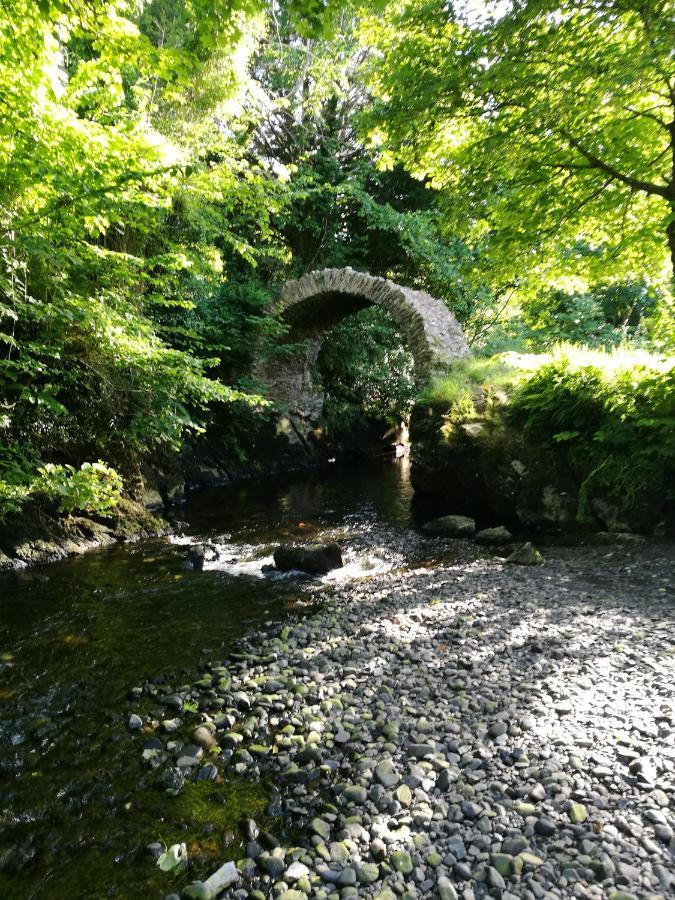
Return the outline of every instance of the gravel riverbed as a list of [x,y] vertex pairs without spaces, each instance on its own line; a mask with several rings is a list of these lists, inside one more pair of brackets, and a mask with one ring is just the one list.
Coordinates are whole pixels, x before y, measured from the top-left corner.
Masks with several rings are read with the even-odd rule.
[[[194,779],[220,781],[236,775],[273,784],[267,831],[251,819],[241,822],[246,847],[222,896],[298,900],[313,898],[503,898],[665,898],[675,896],[675,556],[672,544],[633,541],[587,546],[545,548],[546,565],[530,568],[505,565],[499,558],[482,558],[467,541],[458,561],[398,570],[322,590],[315,612],[249,635],[227,660],[213,660],[191,685],[149,683],[134,690],[128,713],[135,748],[168,792],[187,790]],[[182,889],[183,896],[210,897],[214,882],[200,881]]]

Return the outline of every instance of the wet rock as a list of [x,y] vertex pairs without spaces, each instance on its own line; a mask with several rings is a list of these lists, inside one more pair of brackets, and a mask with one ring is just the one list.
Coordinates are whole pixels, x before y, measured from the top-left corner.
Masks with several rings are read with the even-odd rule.
[[211,730],[205,726],[199,726],[192,732],[192,738],[195,743],[196,744],[206,750],[210,749],[217,746],[217,741]]
[[490,546],[497,546],[507,544],[513,540],[511,532],[504,526],[495,526],[497,527],[486,528],[476,532],[475,539],[477,543]]
[[357,877],[355,869],[351,867],[346,867],[340,872],[337,884],[343,887],[355,885],[357,882]]
[[197,571],[203,570],[206,556],[206,549],[204,545],[195,545],[189,548],[187,555],[187,559],[191,564],[193,569]]
[[302,863],[295,861],[284,871],[284,877],[286,881],[294,882],[309,875],[310,873],[310,869]]
[[672,829],[666,825],[657,824],[654,827],[655,836],[664,844],[669,844],[673,841],[674,833]]
[[511,553],[506,559],[506,563],[528,566],[542,565],[545,560],[541,553],[533,546],[531,542],[526,542]]
[[535,831],[542,836],[549,837],[555,834],[557,829],[556,823],[550,818],[546,816],[540,816],[535,824]]
[[392,760],[385,759],[378,763],[374,772],[374,776],[377,781],[386,788],[392,787],[399,783],[401,779],[400,774],[396,772]]
[[186,868],[188,859],[187,848],[184,842],[179,844],[175,844],[170,847],[158,857],[156,865],[164,872],[168,872],[180,868]]
[[258,837],[260,833],[260,829],[254,819],[248,818],[243,818],[240,824],[242,832],[247,841],[255,841]]
[[431,535],[435,535],[458,538],[465,537],[473,537],[476,532],[476,527],[475,520],[469,517],[458,515],[446,515],[425,523],[422,530]]
[[269,850],[273,850],[280,846],[280,842],[274,835],[267,831],[261,830],[258,837],[259,843]]
[[493,866],[489,866],[487,872],[487,882],[490,887],[499,891],[504,891],[506,887],[506,884],[503,877],[497,869]]
[[178,711],[182,710],[184,701],[183,697],[179,694],[168,695],[163,701],[165,703],[163,704],[169,707]]
[[437,887],[439,900],[458,900],[458,896],[454,886],[450,880],[444,876],[438,878]]
[[359,884],[366,885],[372,884],[378,880],[380,873],[379,867],[374,863],[364,862],[355,866],[356,877]]
[[409,807],[412,802],[412,793],[409,786],[405,784],[399,786],[394,793],[396,800],[404,807]]
[[345,790],[344,795],[346,800],[353,803],[360,804],[364,803],[367,798],[367,791],[363,786],[357,785],[349,785]]
[[411,855],[405,851],[393,851],[389,856],[389,860],[394,870],[405,875],[412,873],[413,865]]
[[194,882],[183,889],[183,896],[195,900],[213,900],[226,889],[234,884],[239,880],[240,876],[235,863],[230,861],[226,863],[204,881]]
[[536,812],[536,806],[531,803],[523,801],[518,801],[513,804],[514,810],[521,816],[525,818],[532,815]]
[[512,870],[513,862],[513,857],[506,853],[490,853],[490,863],[499,874],[505,877],[509,876]]
[[659,789],[656,789],[651,792],[652,799],[660,806],[663,807],[667,807],[671,804],[667,795],[664,791]]
[[507,733],[508,727],[508,723],[501,721],[503,722],[497,722],[493,724],[489,727],[488,731],[489,737],[496,738]]
[[257,859],[258,866],[272,878],[276,879],[280,877],[284,871],[286,867],[284,860],[281,858],[273,855],[263,854]]
[[342,568],[343,562],[340,547],[336,542],[326,544],[302,546],[296,545],[282,545],[275,550],[273,555],[276,568],[281,571],[299,570],[314,575],[323,575],[336,568]]
[[529,841],[524,835],[517,835],[507,839],[502,842],[502,851],[512,857],[516,856],[524,850],[528,849]]
[[410,755],[418,759],[422,759],[427,756],[431,755],[434,751],[434,745],[427,743],[412,743],[408,745],[408,751]]
[[7,555],[0,549],[0,572],[17,570],[28,567],[25,561],[17,559]]
[[157,861],[164,851],[165,848],[164,845],[159,842],[153,842],[145,846],[156,863]]
[[331,830],[329,823],[317,817],[312,820],[309,824],[309,830],[320,836],[325,842],[329,839]]
[[174,733],[181,727],[182,721],[181,719],[176,717],[176,718],[162,720],[162,729],[164,732],[169,734]]
[[450,787],[454,780],[449,769],[442,769],[437,778],[436,783],[436,787],[441,791],[447,791]]
[[20,544],[14,548],[14,556],[20,561],[28,565],[41,565],[57,561],[65,558],[68,554],[64,547],[53,541],[42,540],[38,539]]
[[250,710],[252,705],[251,698],[247,692],[243,691],[237,691],[232,694],[232,699],[239,709],[246,712]]
[[462,801],[460,808],[464,817],[470,820],[476,819],[480,816],[482,809],[480,805],[471,801]]
[[175,796],[183,789],[185,782],[185,777],[183,771],[177,767],[168,766],[162,774],[162,782],[167,793]]
[[586,808],[582,803],[572,802],[569,807],[568,812],[571,821],[575,824],[579,824],[585,821],[588,817],[588,812]]

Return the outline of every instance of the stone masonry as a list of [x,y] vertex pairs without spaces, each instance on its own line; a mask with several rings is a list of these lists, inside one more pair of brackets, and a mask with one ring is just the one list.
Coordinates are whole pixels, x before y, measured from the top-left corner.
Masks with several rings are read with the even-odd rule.
[[421,383],[435,370],[444,370],[453,359],[471,355],[460,325],[444,303],[423,292],[398,285],[389,280],[356,271],[349,267],[312,272],[297,280],[287,282],[281,292],[278,310],[290,326],[287,342],[304,342],[303,352],[282,356],[259,366],[256,375],[267,385],[270,399],[287,408],[292,415],[308,420],[316,420],[320,415],[323,397],[312,381],[311,371],[326,333],[342,319],[367,306],[379,306],[390,314],[406,337],[413,356],[418,379]]

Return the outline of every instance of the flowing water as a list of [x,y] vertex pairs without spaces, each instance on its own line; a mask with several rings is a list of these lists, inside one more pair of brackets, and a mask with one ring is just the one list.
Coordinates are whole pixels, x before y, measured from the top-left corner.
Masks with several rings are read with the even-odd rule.
[[[350,579],[419,561],[410,541],[412,518],[408,460],[303,473],[193,495],[179,510],[181,536],[123,545],[20,573],[0,575],[0,899],[9,900],[32,898],[161,897],[171,890],[145,849],[147,843],[192,840],[191,852],[222,861],[225,851],[236,852],[236,822],[242,814],[263,818],[268,799],[265,786],[235,780],[222,786],[194,785],[175,798],[168,798],[139,763],[139,736],[128,731],[129,690],[149,679],[175,678],[183,670],[186,683],[194,678],[200,660],[225,659],[237,638],[254,626],[311,608],[334,579]],[[339,540],[345,548],[345,567],[320,582],[262,571],[275,545],[286,540]],[[202,572],[193,571],[185,559],[188,542],[210,539],[216,551]]]

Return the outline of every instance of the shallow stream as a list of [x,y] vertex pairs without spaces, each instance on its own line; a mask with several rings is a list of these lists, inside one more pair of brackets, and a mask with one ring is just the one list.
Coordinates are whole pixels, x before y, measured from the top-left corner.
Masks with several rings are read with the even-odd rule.
[[[334,579],[353,579],[384,570],[425,562],[410,530],[413,520],[407,458],[399,461],[302,473],[194,495],[179,510],[178,537],[118,546],[22,573],[0,575],[0,896],[5,900],[34,898],[161,897],[168,891],[166,877],[155,868],[145,848],[152,840],[168,844],[201,835],[190,851],[218,861],[238,843],[237,821],[243,814],[263,819],[269,798],[265,786],[235,781],[221,785],[195,785],[175,798],[167,798],[140,765],[137,739],[127,728],[129,690],[149,679],[173,678],[184,669],[186,682],[193,678],[200,660],[225,658],[238,637],[254,626],[310,609]],[[321,582],[260,572],[275,545],[286,540],[336,540],[344,545],[346,567]],[[188,542],[212,539],[220,556],[198,573],[185,561]]]

